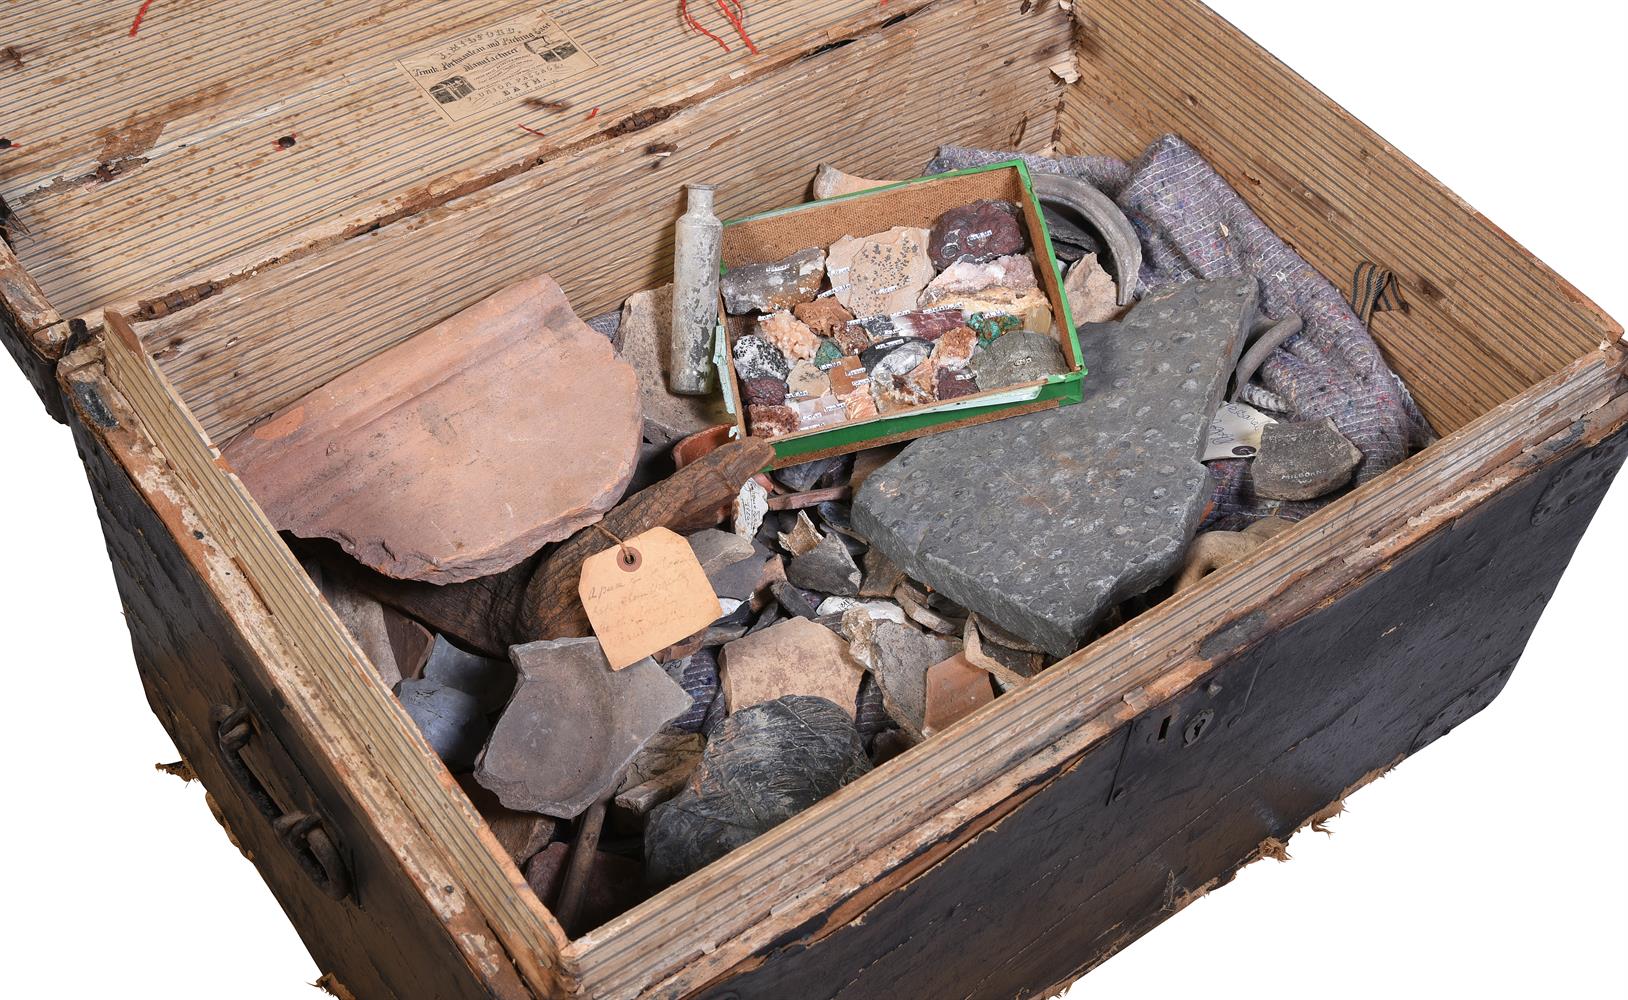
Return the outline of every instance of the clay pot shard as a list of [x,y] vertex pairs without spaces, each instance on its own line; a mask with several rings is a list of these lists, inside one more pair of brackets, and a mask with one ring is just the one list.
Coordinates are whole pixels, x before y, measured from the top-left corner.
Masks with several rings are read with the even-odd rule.
[[476,779],[508,808],[563,818],[574,818],[614,791],[631,762],[661,729],[689,709],[692,698],[649,657],[619,671],[612,671],[596,639],[586,638],[535,642],[511,648],[511,658],[519,674],[517,686],[475,767]]
[[223,454],[277,527],[303,537],[332,537],[356,560],[391,577],[447,584],[499,573],[596,520],[618,500],[633,475],[642,434],[638,377],[607,340],[576,317],[559,286],[546,275],[515,284],[358,365],[231,440]]
[[1118,304],[1124,307],[1134,300],[1142,263],[1142,245],[1133,226],[1119,206],[1089,182],[1059,174],[1036,174],[1032,178],[1034,192],[1048,216],[1078,217],[1102,237],[1100,245],[1107,255],[1118,292]]
[[1209,531],[1197,535],[1187,551],[1183,568],[1174,586],[1176,594],[1189,589],[1210,573],[1244,559],[1272,537],[1293,526],[1295,522],[1279,517],[1270,517],[1252,524],[1242,531]]

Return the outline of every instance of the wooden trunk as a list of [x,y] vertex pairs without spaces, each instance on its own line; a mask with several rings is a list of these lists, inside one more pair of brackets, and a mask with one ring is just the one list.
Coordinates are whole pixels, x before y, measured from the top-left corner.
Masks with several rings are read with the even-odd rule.
[[[52,413],[69,422],[96,496],[148,699],[325,969],[355,997],[894,996],[901,981],[924,996],[1037,996],[1082,973],[1491,701],[1504,683],[1628,447],[1628,360],[1618,324],[1403,156],[1197,2],[1102,0],[1072,6],[963,0],[752,4],[753,53],[685,32],[664,5],[558,0],[545,10],[595,64],[538,92],[573,108],[547,114],[515,102],[451,121],[398,64],[470,32],[536,14],[536,2],[400,0],[393,4],[153,6],[133,42],[126,8],[41,0],[9,18],[0,41],[18,56],[0,75],[12,146],[0,152],[0,334]],[[253,421],[514,280],[547,269],[588,316],[664,279],[684,181],[719,183],[732,216],[798,202],[820,161],[869,177],[914,176],[939,142],[1129,157],[1167,131],[1185,137],[1317,269],[1341,282],[1364,260],[1396,271],[1412,308],[1375,317],[1374,335],[1442,439],[1225,570],[1070,656],[1043,676],[611,923],[571,941],[535,896],[214,447]]]

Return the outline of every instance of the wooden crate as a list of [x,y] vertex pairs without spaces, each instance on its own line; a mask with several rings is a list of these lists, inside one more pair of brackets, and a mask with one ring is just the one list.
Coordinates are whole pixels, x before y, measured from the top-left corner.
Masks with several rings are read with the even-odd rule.
[[[1365,782],[1483,708],[1503,684],[1628,445],[1628,361],[1618,325],[1428,175],[1200,4],[1183,0],[1100,0],[1072,5],[965,0],[751,4],[755,54],[683,32],[661,4],[559,0],[545,8],[594,65],[551,82],[542,95],[574,104],[544,120],[517,101],[453,122],[398,64],[480,29],[535,15],[532,0],[412,0],[289,5],[155,4],[133,40],[129,8],[38,0],[1,28],[0,105],[9,108],[0,175],[9,246],[0,250],[3,339],[52,411],[70,423],[94,489],[148,698],[326,971],[356,997],[896,996],[1036,995],[1084,972]],[[1185,136],[1315,267],[1338,280],[1368,259],[1398,273],[1412,309],[1378,316],[1373,332],[1443,439],[1262,549],[1070,657],[1044,676],[606,926],[571,941],[534,896],[212,445],[379,351],[538,268],[553,272],[585,316],[663,279],[684,181],[718,182],[733,216],[795,202],[820,160],[869,176],[914,176],[938,142],[1130,156],[1165,131]],[[1207,712],[1225,722],[1193,741],[1146,739]],[[1073,55],[1080,79],[1068,86],[1050,68]]]

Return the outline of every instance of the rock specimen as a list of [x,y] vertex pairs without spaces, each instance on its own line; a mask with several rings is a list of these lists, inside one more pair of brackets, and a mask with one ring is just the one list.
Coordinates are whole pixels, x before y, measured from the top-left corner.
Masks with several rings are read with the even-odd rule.
[[682,793],[652,811],[645,835],[646,880],[659,887],[676,882],[814,804],[870,770],[863,743],[853,724],[851,712],[821,698],[791,695],[732,714],[707,743],[699,767]]
[[1055,374],[1063,374],[1070,370],[1059,344],[1052,337],[1028,330],[1019,330],[998,337],[983,351],[971,359],[969,367],[981,388],[986,390],[1038,381]]
[[934,398],[931,393],[908,380],[892,376],[883,375],[872,378],[871,383],[872,392],[878,411],[884,414],[911,407],[933,402]]
[[397,685],[396,694],[403,707],[432,748],[450,770],[456,773],[471,770],[491,731],[486,714],[476,697],[428,679],[405,679]]
[[823,163],[819,165],[813,185],[813,194],[816,199],[825,199],[886,186],[896,182],[888,180],[878,180],[845,173],[830,165]]
[[818,349],[813,360],[814,364],[822,370],[826,369],[838,363],[843,357],[842,349],[834,339],[822,338]]
[[1250,525],[1242,531],[1210,531],[1201,533],[1195,537],[1186,554],[1182,571],[1174,586],[1176,594],[1189,589],[1210,573],[1244,559],[1271,538],[1293,526],[1294,522],[1280,517],[1269,517]]
[[690,708],[692,700],[654,661],[647,658],[619,671],[612,671],[595,638],[535,642],[511,648],[511,656],[520,676],[517,687],[476,766],[476,778],[509,808],[565,818],[575,817],[612,790],[631,761],[657,732]]
[[789,312],[779,311],[763,318],[759,325],[759,336],[778,349],[788,363],[813,359],[820,347],[820,339],[805,325]]
[[845,468],[848,461],[844,455],[818,459],[777,469],[773,474],[773,478],[794,492],[801,492],[813,489],[822,478],[835,475]]
[[671,284],[634,294],[625,301],[620,320],[620,353],[637,372],[643,416],[643,435],[649,441],[668,444],[717,424],[731,422],[719,395],[680,395],[669,389],[672,303],[673,290]]
[[822,541],[823,537],[805,511],[799,511],[796,516],[790,529],[778,535],[779,545],[795,558],[813,551]]
[[301,559],[303,567],[386,685],[393,688],[401,679],[419,677],[436,639],[429,631],[394,608],[382,604],[339,573],[324,573],[321,564],[313,559]]
[[1018,207],[1007,201],[983,200],[949,210],[938,218],[931,230],[930,247],[931,262],[935,268],[942,270],[961,260],[980,263],[1007,256],[1020,254],[1029,246]]
[[519,812],[505,808],[491,792],[479,785],[471,775],[461,775],[457,780],[506,852],[517,866],[524,867],[525,863],[549,845],[558,824],[554,819],[536,814]]
[[832,332],[832,339],[844,355],[859,355],[872,344],[873,340],[868,330],[862,325],[856,322],[852,322]]
[[917,739],[923,738],[927,701],[927,675],[929,668],[959,653],[962,645],[960,641],[925,634],[914,628],[887,621],[877,622],[869,638],[871,671],[880,689],[889,714],[901,727]]
[[1099,263],[1095,253],[1085,255],[1070,267],[1062,289],[1068,301],[1073,320],[1076,325],[1109,321],[1116,317],[1121,310],[1114,280]]
[[818,292],[825,274],[825,253],[817,247],[798,252],[783,260],[768,263],[741,265],[729,268],[720,278],[720,288],[727,311],[737,315],[752,312],[771,312],[790,309],[797,304],[811,302]]
[[945,333],[965,324],[967,318],[959,309],[935,307],[927,309],[917,309],[900,313],[857,320],[851,325],[861,327],[868,333],[873,344],[905,337],[933,342]]
[[1081,332],[1089,370],[1082,403],[926,437],[911,444],[897,460],[867,478],[852,511],[854,527],[904,571],[966,608],[1060,657],[1075,651],[1109,607],[1158,583],[1174,573],[1209,496],[1207,470],[1198,461],[1210,422],[1254,316],[1257,293],[1254,278],[1225,278],[1175,285],[1143,298],[1120,324]]
[[821,337],[831,337],[855,318],[834,296],[824,296],[812,301],[798,304],[793,309],[794,316]]
[[922,732],[927,738],[943,730],[994,699],[994,692],[991,677],[988,672],[973,665],[963,653],[934,665],[927,670],[924,718]]
[[833,632],[805,617],[791,617],[723,646],[720,675],[726,706],[731,713],[787,695],[809,695],[829,699],[851,716],[863,669],[849,655],[846,643]]
[[705,742],[700,734],[669,729],[657,734],[630,765],[615,797],[616,805],[638,816],[647,815],[655,806],[678,794],[698,765]]
[[964,368],[972,358],[977,344],[977,335],[970,327],[960,326],[946,333],[934,343],[931,358],[935,373],[942,369],[958,370]]
[[790,369],[790,363],[780,349],[759,334],[750,334],[733,339],[732,349],[736,372],[742,380],[748,382],[760,379],[772,379],[783,383]]
[[786,568],[788,581],[801,588],[831,595],[853,597],[858,595],[861,573],[846,545],[835,533],[827,535],[813,550],[792,559]]
[[1036,288],[1038,284],[1033,264],[1027,256],[1017,255],[998,258],[984,263],[961,261],[953,263],[937,276],[924,290],[919,301],[924,308],[942,300],[976,295],[992,287],[999,287],[1019,291]]
[[844,237],[830,248],[827,264],[833,292],[842,305],[857,317],[863,318],[904,312],[915,308],[919,295],[936,274],[927,254],[928,231],[920,228],[896,227],[885,232],[862,238]]
[[1333,422],[1325,418],[1321,421],[1277,422],[1263,427],[1260,449],[1250,466],[1255,495],[1266,498],[1289,501],[1313,500],[1348,484],[1363,459],[1361,451],[1341,434]]
[[842,423],[846,420],[844,404],[833,395],[828,393],[815,397],[796,401],[793,406],[798,418],[798,430],[806,431]]
[[464,692],[475,699],[484,713],[496,712],[507,703],[515,683],[515,672],[510,663],[467,652],[454,646],[443,637],[437,637],[423,671],[423,679]]
[[499,573],[602,516],[620,497],[634,472],[642,428],[638,381],[632,367],[616,355],[608,340],[578,319],[553,279],[541,276],[512,286],[347,371],[229,442],[223,453],[276,526],[301,537],[332,537],[358,561],[389,576],[444,584]]

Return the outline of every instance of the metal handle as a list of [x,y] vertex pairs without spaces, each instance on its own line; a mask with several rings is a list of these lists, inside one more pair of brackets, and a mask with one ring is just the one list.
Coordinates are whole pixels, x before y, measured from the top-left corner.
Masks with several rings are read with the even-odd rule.
[[352,881],[348,868],[319,816],[299,811],[285,811],[279,807],[271,794],[250,769],[240,753],[255,732],[248,708],[217,706],[213,714],[216,727],[217,743],[223,765],[249,799],[271,824],[279,839],[290,852],[310,880],[330,898],[341,900],[351,895]]

